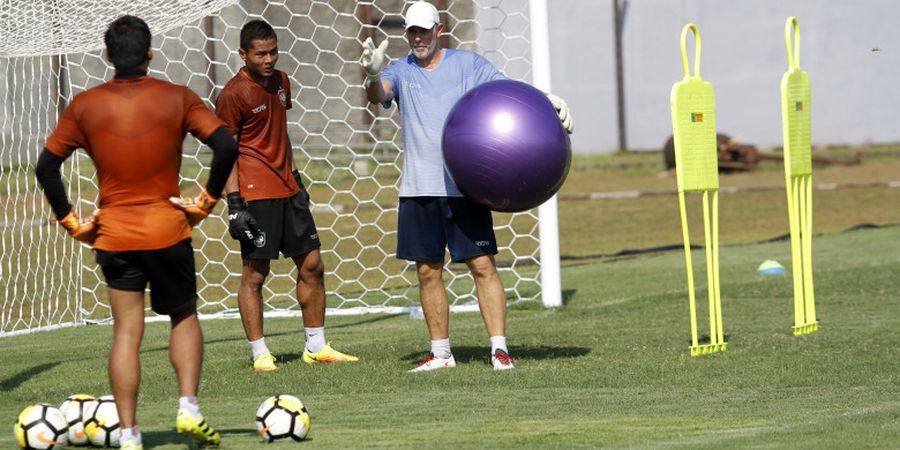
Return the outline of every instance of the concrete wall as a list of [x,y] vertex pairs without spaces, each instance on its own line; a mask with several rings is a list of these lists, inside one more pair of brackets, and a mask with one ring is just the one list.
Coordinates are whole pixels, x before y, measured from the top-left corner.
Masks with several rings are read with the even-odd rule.
[[[683,77],[679,38],[682,25],[692,22],[698,26],[702,40],[701,77],[712,83],[716,92],[719,130],[761,147],[781,146],[780,79],[787,68],[783,23],[790,14],[798,18],[801,29],[801,67],[809,73],[812,84],[812,141],[818,146],[900,141],[900,125],[895,108],[900,102],[900,89],[893,85],[900,71],[900,29],[895,22],[900,16],[900,3],[892,0],[768,0],[744,1],[697,0],[627,0],[625,6],[623,45],[628,147],[635,149],[660,149],[671,132],[669,95],[672,84]],[[577,124],[572,147],[579,153],[613,152],[617,146],[615,83],[611,0],[550,0],[550,20],[554,91],[570,103]],[[692,56],[693,40],[689,39]]]
[[[900,128],[894,106],[900,103],[900,90],[890,84],[900,72],[900,28],[893,23],[900,15],[900,3],[893,0],[621,0],[624,13],[623,49],[628,148],[642,150],[659,150],[671,132],[668,92],[683,73],[679,42],[681,27],[691,21],[699,27],[703,41],[701,76],[712,83],[716,91],[719,130],[762,147],[781,146],[779,81],[787,67],[784,40],[784,21],[790,14],[798,17],[801,28],[801,65],[812,79],[812,138],[815,146],[900,141]],[[313,4],[308,0],[294,0],[290,6],[313,15],[321,28],[306,20],[292,19],[282,4],[256,0],[245,0],[224,10],[211,20],[214,56],[205,50],[206,23],[202,21],[155,37],[157,53],[150,70],[187,86],[209,99],[241,65],[236,50],[239,28],[249,18],[264,17],[277,27],[286,51],[278,65],[294,77],[297,107],[290,114],[292,140],[308,148],[336,148],[354,144],[360,134],[323,116],[344,117],[356,129],[368,129],[366,105],[362,90],[349,87],[360,84],[362,75],[356,62],[359,56],[357,3],[347,0]],[[548,0],[550,26],[553,91],[568,101],[575,117],[574,150],[579,153],[614,152],[618,144],[612,9],[612,0]],[[495,0],[463,1],[433,0],[444,12],[451,46],[480,51],[512,78],[531,79],[527,0]],[[0,138],[2,163],[24,163],[54,123],[51,116],[13,117],[24,112],[55,109],[57,98],[48,94],[56,82],[49,57],[0,60],[0,100]],[[69,81],[77,92],[111,77],[111,71],[96,52],[68,55]],[[397,26],[405,0],[377,0],[373,14],[396,24],[377,28],[376,41],[390,37],[390,54],[397,58],[408,50]],[[395,136],[396,122],[379,122],[375,135]],[[398,144],[388,137],[391,148]]]

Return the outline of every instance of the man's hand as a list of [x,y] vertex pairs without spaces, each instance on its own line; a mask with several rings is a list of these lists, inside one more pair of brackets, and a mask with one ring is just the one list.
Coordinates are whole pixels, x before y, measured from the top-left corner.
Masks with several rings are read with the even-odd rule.
[[385,40],[376,48],[370,36],[364,41],[363,46],[364,49],[360,61],[360,63],[366,72],[369,79],[376,78],[383,66],[386,58],[385,55],[388,45],[388,41]]
[[170,197],[169,200],[176,206],[184,211],[191,226],[194,227],[204,219],[211,213],[215,206],[217,199],[210,196],[205,189],[197,196],[192,198],[178,197]]
[[255,219],[247,209],[247,205],[245,201],[238,192],[232,192],[227,195],[228,206],[229,232],[232,238],[240,241],[253,242],[260,232],[259,227]]
[[568,106],[566,102],[559,97],[553,94],[547,94],[547,96],[553,106],[556,110],[560,121],[567,133],[571,134],[573,131],[573,119]]
[[71,237],[78,241],[92,245],[96,237],[98,229],[95,223],[95,215],[90,216],[83,219],[78,216],[73,209],[64,217],[57,222],[66,229]]

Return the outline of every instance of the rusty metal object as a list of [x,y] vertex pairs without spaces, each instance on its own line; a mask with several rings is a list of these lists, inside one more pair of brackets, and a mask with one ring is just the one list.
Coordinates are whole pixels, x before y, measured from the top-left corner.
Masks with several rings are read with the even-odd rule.
[[[725,173],[735,171],[750,171],[754,168],[760,159],[760,154],[756,147],[751,145],[737,143],[731,136],[717,132],[718,156],[718,161],[719,171]],[[663,150],[665,166],[667,170],[675,168],[675,160],[674,139],[670,136],[665,145]]]
[[[737,143],[735,138],[725,134],[717,133],[718,153],[718,162],[719,172],[726,173],[741,171],[752,171],[761,160],[783,161],[782,153],[762,153],[753,145]],[[812,156],[812,163],[822,165],[856,165],[862,162],[862,151],[857,151],[851,159],[827,157]],[[663,149],[664,162],[667,170],[672,170],[675,166],[674,138],[670,136]]]
[[[843,166],[857,165],[861,164],[863,150],[857,150],[851,158],[839,158],[819,156],[813,156],[811,157],[813,164],[818,165],[845,165]],[[780,153],[767,153],[759,152],[759,160],[773,160],[782,161],[784,156]]]

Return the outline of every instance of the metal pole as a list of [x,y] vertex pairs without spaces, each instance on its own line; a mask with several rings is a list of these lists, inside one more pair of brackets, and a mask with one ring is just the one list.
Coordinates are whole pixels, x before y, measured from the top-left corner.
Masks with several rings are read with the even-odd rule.
[[[545,307],[556,307],[562,305],[558,218],[558,207],[556,194],[538,208],[539,222],[539,241],[540,249],[542,300]],[[533,83],[535,87],[545,92],[551,92],[551,74],[547,4],[547,0],[530,0],[530,7],[531,48]]]
[[614,32],[614,46],[616,73],[616,87],[617,109],[618,131],[618,148],[619,152],[627,150],[625,108],[623,67],[622,42],[622,19],[619,7],[619,0],[612,0],[613,8]]

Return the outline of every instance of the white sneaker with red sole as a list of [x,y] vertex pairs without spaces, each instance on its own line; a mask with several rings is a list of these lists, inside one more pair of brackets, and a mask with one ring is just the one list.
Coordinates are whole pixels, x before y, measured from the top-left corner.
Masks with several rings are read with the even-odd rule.
[[409,370],[408,372],[420,372],[448,368],[452,368],[456,366],[455,360],[452,355],[447,358],[438,358],[431,354],[423,360],[417,367]]
[[514,367],[512,359],[506,351],[499,349],[491,355],[491,360],[494,370],[507,370],[514,369]]

